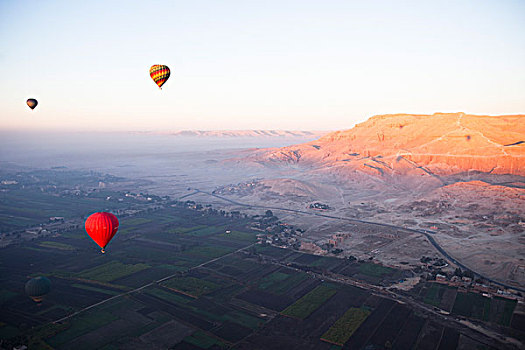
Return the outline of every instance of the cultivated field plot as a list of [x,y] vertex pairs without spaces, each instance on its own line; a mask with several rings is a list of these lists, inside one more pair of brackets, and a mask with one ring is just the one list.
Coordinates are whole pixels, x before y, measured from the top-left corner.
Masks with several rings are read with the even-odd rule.
[[83,271],[77,275],[80,277],[89,280],[94,280],[102,282],[109,282],[117,279],[134,273],[140,271],[150,268],[151,266],[144,264],[124,264],[118,261],[114,260],[99,266]]
[[175,277],[164,282],[161,284],[167,288],[182,294],[185,294],[193,298],[197,298],[203,295],[208,294],[218,289],[220,285],[204,279],[190,276],[183,276],[179,277]]
[[506,326],[510,325],[512,316],[517,303],[516,301],[499,297],[487,298],[475,293],[458,293],[453,308],[453,313],[464,316],[494,323]]
[[512,317],[517,304],[517,300],[508,299],[496,296],[492,297],[486,297],[478,293],[468,292],[458,292],[457,288],[437,283],[425,283],[419,291],[419,297],[422,297],[425,303],[430,304],[457,315],[463,316],[496,324],[508,327],[511,326]]
[[324,285],[320,285],[311,291],[284,310],[283,310],[282,314],[287,316],[294,317],[301,319],[305,319],[307,317],[331,297],[337,292],[335,289]]
[[365,308],[349,308],[347,312],[332,325],[323,335],[321,339],[328,342],[338,345],[342,346],[353,334],[360,326],[368,316],[371,312]]
[[455,301],[457,292],[457,288],[448,286],[442,284],[436,283],[430,283],[423,289],[424,297],[423,301],[428,304],[436,306],[446,311],[451,312]]
[[[390,285],[402,279],[410,276],[409,272],[369,262],[361,262],[353,261],[331,257],[318,256],[309,254],[298,254],[293,256],[292,263],[298,266],[305,267],[312,271],[320,273],[331,272],[350,277],[357,280],[377,285]],[[261,254],[268,254],[264,251],[261,251]]]
[[355,263],[346,264],[337,272],[343,275],[351,277],[358,280],[378,285],[389,285],[405,277],[407,272],[389,267],[386,267],[378,264],[367,262],[353,262]]

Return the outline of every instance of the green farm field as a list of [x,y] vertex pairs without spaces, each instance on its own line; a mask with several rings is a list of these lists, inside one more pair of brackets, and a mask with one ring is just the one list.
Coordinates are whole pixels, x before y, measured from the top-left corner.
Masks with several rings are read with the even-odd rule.
[[324,333],[321,339],[325,340],[329,342],[334,343],[338,345],[343,345],[353,334],[359,327],[363,323],[370,313],[370,311],[366,309],[362,308],[351,308],[328,329],[326,333]]
[[281,312],[284,315],[297,318],[304,319],[310,315],[314,311],[318,308],[331,297],[337,292],[334,289],[323,285],[318,286],[293,304]]
[[193,297],[197,298],[203,295],[211,293],[219,288],[220,286],[212,282],[197,278],[188,276],[183,277],[175,277],[163,283],[165,287],[175,290]]
[[144,264],[124,264],[118,261],[112,261],[103,265],[84,271],[79,274],[79,277],[95,280],[103,282],[110,282],[114,280],[137,272],[143,270],[150,268],[150,265]]

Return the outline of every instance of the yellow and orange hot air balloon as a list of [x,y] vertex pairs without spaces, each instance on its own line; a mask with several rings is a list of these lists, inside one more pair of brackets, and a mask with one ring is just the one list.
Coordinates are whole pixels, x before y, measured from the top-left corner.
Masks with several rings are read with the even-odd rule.
[[150,76],[159,87],[161,89],[163,84],[167,81],[170,76],[170,68],[165,65],[152,65],[150,69]]

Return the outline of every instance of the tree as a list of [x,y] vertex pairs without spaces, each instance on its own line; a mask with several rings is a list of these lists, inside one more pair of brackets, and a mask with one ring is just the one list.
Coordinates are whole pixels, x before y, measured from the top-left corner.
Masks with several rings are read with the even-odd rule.
[[266,218],[267,217],[271,217],[273,216],[273,212],[271,210],[267,210],[265,213]]

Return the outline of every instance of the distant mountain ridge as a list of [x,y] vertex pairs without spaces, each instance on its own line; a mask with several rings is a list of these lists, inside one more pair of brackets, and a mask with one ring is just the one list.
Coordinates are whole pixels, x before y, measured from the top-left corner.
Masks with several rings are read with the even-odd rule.
[[403,174],[440,176],[472,171],[496,174],[508,174],[525,176],[525,115],[488,116],[470,115],[463,113],[436,113],[432,115],[400,114],[374,116],[351,129],[329,133],[315,141],[282,148],[261,150],[252,156],[251,160],[261,164],[294,163],[312,166],[319,169],[330,169],[331,172],[346,173],[357,171],[382,176],[391,176]]
[[210,137],[306,137],[310,136],[315,137],[319,137],[329,132],[326,131],[315,131],[293,130],[208,130],[210,131],[202,130],[184,130],[180,131],[167,133],[174,136],[187,136]]

